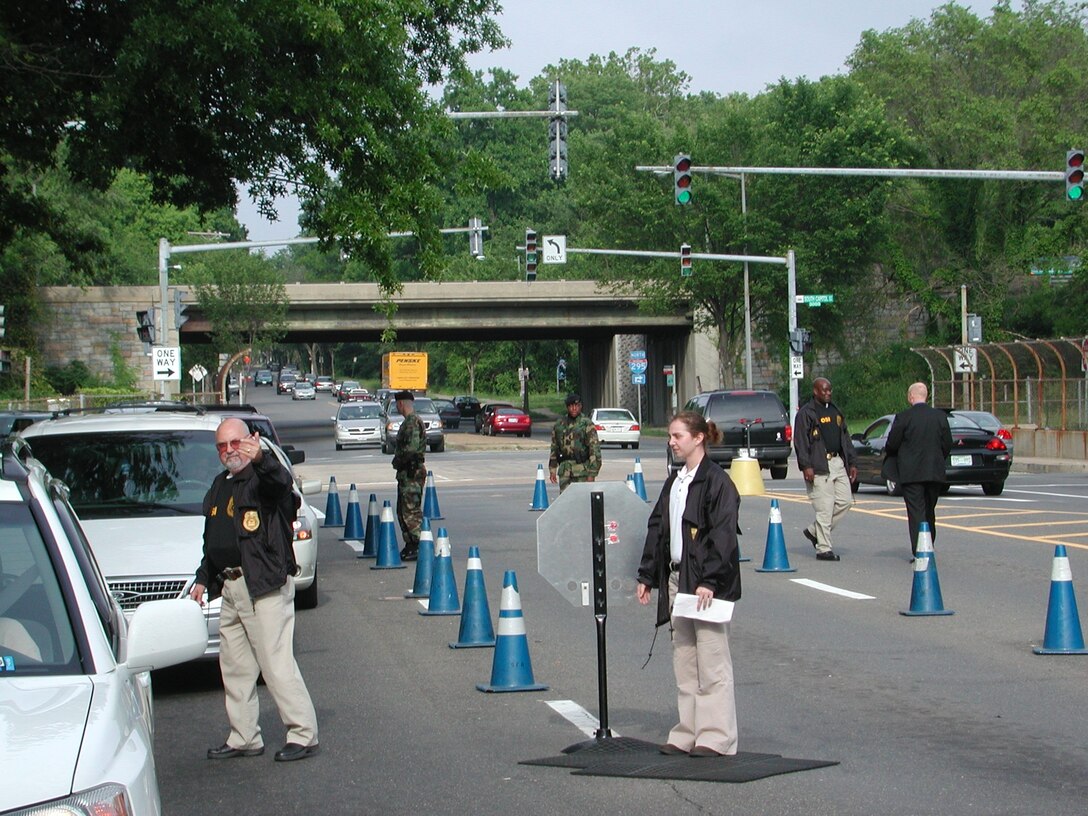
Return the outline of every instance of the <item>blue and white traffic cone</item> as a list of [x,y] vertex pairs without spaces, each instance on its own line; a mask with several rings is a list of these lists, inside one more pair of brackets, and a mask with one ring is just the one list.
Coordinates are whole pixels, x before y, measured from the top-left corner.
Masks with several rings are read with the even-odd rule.
[[542,464],[538,464],[536,476],[533,500],[529,509],[532,511],[543,511],[548,509],[549,505],[544,469]]
[[363,558],[376,558],[378,550],[381,526],[380,513],[375,493],[371,493],[369,498],[363,550],[358,557]]
[[456,583],[453,573],[450,541],[446,528],[440,527],[435,538],[433,571],[427,609],[418,612],[425,616],[446,615],[460,615],[461,611]]
[[910,610],[900,611],[901,616],[928,616],[951,615],[953,611],[944,609],[931,535],[928,522],[920,522],[918,539],[913,568],[913,578]]
[[637,490],[635,484],[634,473],[626,475],[626,484],[629,490],[637,495]]
[[364,533],[357,489],[353,482],[350,487],[345,528],[341,541],[363,541]]
[[328,488],[328,494],[324,520],[321,527],[337,527],[344,526],[344,521],[335,476],[330,476]]
[[1043,646],[1032,649],[1035,654],[1046,655],[1066,654],[1079,655],[1087,654],[1078,612],[1076,599],[1073,588],[1071,571],[1065,545],[1057,545],[1054,553],[1048,607]]
[[385,500],[381,512],[381,517],[377,559],[376,563],[369,568],[373,569],[405,569],[406,565],[401,561],[396,534],[396,528],[391,504],[389,500]]
[[769,522],[763,563],[761,568],[756,568],[755,572],[795,572],[796,568],[791,567],[788,558],[784,538],[781,513],[777,499],[772,499],[770,505]]
[[645,484],[645,481],[642,467],[640,457],[635,457],[634,473],[633,475],[635,491],[643,501],[648,501]]
[[477,689],[486,692],[507,692],[548,690],[548,686],[535,683],[529,652],[525,626],[515,572],[508,569],[504,575],[504,583],[501,597],[499,619],[490,684],[477,684]]
[[405,598],[427,598],[430,594],[433,572],[435,545],[429,519],[423,517],[421,524],[421,529],[415,571],[413,589],[405,594]]
[[423,516],[431,520],[439,520],[443,519],[439,505],[434,477],[432,471],[428,471],[425,486],[424,501],[422,511]]
[[452,648],[468,648],[493,647],[496,641],[494,628],[491,621],[482,568],[482,563],[477,545],[469,547],[464,594],[464,605],[461,618],[458,642],[448,644]]

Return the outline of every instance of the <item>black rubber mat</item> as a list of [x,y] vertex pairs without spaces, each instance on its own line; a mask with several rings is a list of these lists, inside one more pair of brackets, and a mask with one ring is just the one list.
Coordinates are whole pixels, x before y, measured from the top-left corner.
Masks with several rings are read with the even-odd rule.
[[685,755],[669,756],[660,754],[656,744],[628,738],[609,738],[572,747],[571,752],[552,757],[523,761],[519,764],[559,767],[572,769],[574,775],[603,776],[740,783],[757,780],[771,776],[837,765],[838,761],[787,758],[776,754],[741,752],[734,756],[709,758],[692,758]]

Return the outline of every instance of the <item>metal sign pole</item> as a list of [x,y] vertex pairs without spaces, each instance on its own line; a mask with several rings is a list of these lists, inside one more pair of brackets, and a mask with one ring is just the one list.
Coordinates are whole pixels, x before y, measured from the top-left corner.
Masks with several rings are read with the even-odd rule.
[[607,676],[607,664],[605,626],[607,615],[607,593],[604,512],[604,493],[597,491],[590,494],[591,510],[594,609],[594,615],[596,624],[597,644],[600,726],[595,735],[598,740],[612,737],[608,724]]

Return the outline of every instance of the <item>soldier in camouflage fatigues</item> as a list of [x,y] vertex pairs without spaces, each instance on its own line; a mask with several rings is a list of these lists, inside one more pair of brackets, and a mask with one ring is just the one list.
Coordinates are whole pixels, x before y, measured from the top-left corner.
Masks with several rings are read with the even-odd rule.
[[551,483],[559,482],[561,493],[572,482],[593,482],[600,470],[602,462],[599,442],[595,426],[587,417],[581,415],[582,405],[580,395],[569,393],[566,399],[567,415],[556,422],[552,432],[549,465]]
[[397,409],[403,418],[396,437],[392,464],[395,469],[398,487],[397,506],[397,515],[404,543],[404,547],[400,554],[402,560],[411,561],[417,559],[422,519],[422,506],[426,477],[425,458],[426,432],[422,421],[414,411],[414,395],[409,391],[400,391],[395,394]]

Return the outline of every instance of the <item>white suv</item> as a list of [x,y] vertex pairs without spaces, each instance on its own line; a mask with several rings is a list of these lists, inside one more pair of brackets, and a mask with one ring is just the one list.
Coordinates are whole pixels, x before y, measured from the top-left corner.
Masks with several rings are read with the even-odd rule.
[[0,729],[1,812],[7,814],[68,813],[116,813],[156,816],[161,810],[155,770],[150,670],[198,658],[207,646],[207,632],[203,615],[195,602],[178,599],[148,603],[128,622],[111,595],[67,497],[67,488],[27,455],[27,447],[17,442],[0,445]]
[[[202,555],[204,520],[201,503],[216,474],[223,469],[215,448],[215,433],[222,417],[181,412],[161,411],[150,413],[71,416],[42,421],[28,427],[22,434],[36,458],[71,489],[71,499],[113,593],[128,617],[147,600],[186,597]],[[302,495],[321,492],[318,480],[300,484],[296,477],[296,490],[302,500],[294,535],[294,554],[302,572],[296,577],[296,605],[301,609],[317,606],[317,515]],[[219,599],[205,605],[209,636],[206,658],[219,654]],[[288,468],[304,459],[303,451],[284,452],[268,439],[261,443]]]

